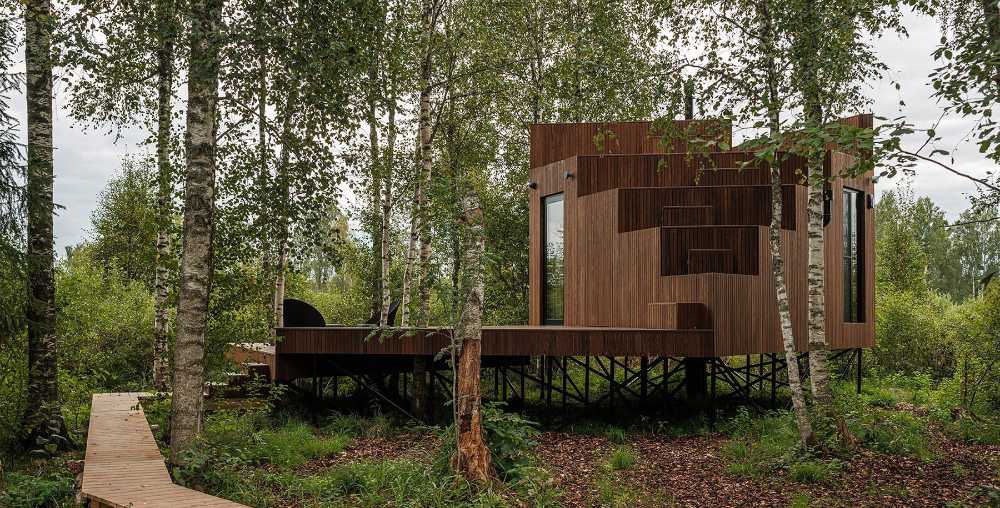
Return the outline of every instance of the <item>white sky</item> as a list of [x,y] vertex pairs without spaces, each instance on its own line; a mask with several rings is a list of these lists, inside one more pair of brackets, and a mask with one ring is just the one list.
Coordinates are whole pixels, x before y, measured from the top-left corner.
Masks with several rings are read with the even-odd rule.
[[[89,237],[90,216],[96,205],[97,198],[109,178],[119,168],[122,155],[138,150],[136,144],[144,136],[139,129],[127,133],[116,143],[114,137],[101,131],[74,125],[64,109],[65,97],[57,90],[55,101],[54,127],[55,159],[55,202],[65,208],[58,211],[55,220],[56,252],[61,255],[65,246],[75,244]],[[911,36],[904,38],[893,35],[878,41],[877,46],[882,59],[891,69],[891,76],[873,84],[874,114],[891,118],[901,115],[898,104],[901,98],[907,103],[902,112],[917,126],[930,126],[938,117],[941,108],[930,99],[931,91],[927,76],[935,65],[931,54],[940,36],[936,20],[909,14],[905,22]],[[927,195],[953,219],[967,206],[967,193],[976,192],[972,184],[933,165],[924,163],[918,166],[912,184],[916,195]],[[939,147],[951,151],[955,159],[954,166],[974,175],[982,176],[995,165],[980,155],[973,144],[957,144],[967,133],[972,123],[958,118],[950,118],[941,123],[937,130],[944,143]],[[24,123],[24,96],[15,96],[12,102],[16,116]],[[877,185],[878,194],[897,186],[899,177],[891,181],[884,180]],[[907,144],[912,148],[918,147],[924,138],[920,133]],[[896,91],[890,78],[897,80],[902,86],[902,92]]]

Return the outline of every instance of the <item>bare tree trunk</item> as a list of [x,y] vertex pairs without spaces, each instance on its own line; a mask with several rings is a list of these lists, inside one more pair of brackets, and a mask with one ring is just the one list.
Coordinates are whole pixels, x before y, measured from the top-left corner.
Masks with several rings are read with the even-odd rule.
[[[419,322],[426,324],[425,300],[426,268],[425,256],[429,257],[430,250],[427,228],[426,207],[426,198],[431,177],[433,163],[431,150],[432,136],[430,100],[431,90],[430,80],[432,68],[432,37],[436,22],[436,10],[438,6],[436,0],[424,0],[422,4],[423,12],[424,47],[420,68],[420,84],[418,130],[419,140],[418,152],[420,163],[420,170],[416,180],[410,235],[404,272],[402,311],[402,322],[405,326],[409,324],[412,286],[416,286],[421,296]],[[415,272],[418,242],[420,246],[420,270]]]
[[395,147],[397,134],[396,119],[396,95],[394,91],[389,100],[388,123],[388,131],[385,161],[382,172],[381,227],[381,268],[379,278],[381,282],[381,299],[380,326],[388,326],[389,307],[391,306],[391,288],[390,281],[391,259],[390,226],[391,226],[392,184],[395,162]]
[[[832,393],[829,387],[827,368],[827,350],[826,333],[824,231],[824,198],[826,183],[824,172],[824,150],[816,150],[808,156],[807,168],[809,184],[808,216],[809,262],[808,266],[809,322],[808,331],[810,378],[814,399],[824,412],[832,410]],[[816,0],[808,0],[801,9],[802,23],[815,32],[804,35],[798,43],[801,89],[804,102],[803,113],[808,127],[819,128],[823,121],[823,108],[816,56],[818,49],[820,22],[819,7]]]
[[284,239],[280,239],[278,248],[279,248],[275,277],[273,296],[273,305],[274,313],[273,320],[275,328],[280,328],[284,326],[283,313],[284,308],[283,304],[285,293],[285,273],[287,265],[287,243]]
[[[382,150],[379,143],[378,129],[379,125],[378,114],[379,92],[381,88],[378,73],[378,58],[373,56],[369,63],[367,71],[368,77],[368,108],[367,119],[369,134],[369,149],[370,163],[369,172],[371,180],[370,198],[372,218],[376,215],[379,208],[378,203],[383,197],[383,160]],[[386,272],[378,261],[372,261],[377,264],[372,267],[372,271],[378,271],[375,281],[375,297],[373,301],[373,312],[378,312],[381,316],[387,313],[386,305],[379,305],[384,296],[387,287]],[[373,252],[377,245],[380,250],[379,258],[383,261],[386,253],[386,240],[383,229],[385,225],[380,223],[376,230],[373,222],[369,222],[372,228]]]
[[405,327],[410,326],[410,311],[411,295],[414,276],[415,261],[417,256],[416,250],[419,239],[418,237],[419,227],[419,203],[423,200],[422,193],[422,179],[419,175],[416,183],[414,201],[412,209],[408,245],[405,260],[402,291],[402,299],[400,307],[401,315],[400,326]]
[[29,291],[26,312],[28,335],[28,405],[23,427],[26,443],[32,448],[51,443],[56,436],[61,436],[63,425],[59,407],[57,339],[55,332],[55,295],[53,257],[53,178],[52,69],[51,39],[54,24],[49,0],[30,0],[25,2],[25,53],[26,75],[27,149],[27,272]]
[[[810,418],[806,404],[799,371],[792,323],[790,313],[785,265],[781,250],[781,230],[783,201],[780,165],[776,162],[771,165],[771,215],[769,229],[769,245],[772,262],[772,275],[774,280],[781,333],[787,368],[787,373],[796,421],[802,445],[807,445],[813,442],[813,433]],[[780,117],[781,103],[779,95],[779,77],[776,67],[775,59],[774,29],[771,16],[769,0],[760,0],[758,6],[761,22],[761,41],[765,53],[771,56],[766,59],[765,67],[768,92],[765,106],[772,143],[780,140]]]
[[[832,402],[832,393],[830,389],[827,368],[827,347],[825,321],[826,317],[825,297],[824,220],[824,189],[825,185],[822,181],[811,186],[809,192],[809,226],[808,230],[809,244],[808,290],[809,294],[809,347],[810,381],[815,401],[822,407],[828,407]],[[823,170],[821,161],[819,165],[810,164],[810,173]]]
[[190,53],[186,145],[187,168],[185,182],[182,256],[174,365],[174,383],[171,420],[171,460],[175,463],[182,461],[182,452],[189,448],[201,429],[204,382],[204,350],[208,305],[212,274],[214,224],[218,79],[222,0],[193,0],[190,6],[191,18]]
[[[415,186],[414,200],[404,270],[401,309],[401,326],[409,326],[412,287],[416,278],[416,287],[423,288],[423,272],[415,274],[416,251],[418,243],[422,245],[426,238],[425,227],[425,184],[429,181],[432,168],[431,140],[430,81],[432,67],[431,40],[436,23],[434,10],[436,5],[435,0],[423,0],[424,52],[420,68],[420,85],[417,152],[420,164],[420,169]],[[433,383],[433,379],[428,379],[428,366],[434,360],[419,356],[414,358],[413,374],[414,382],[414,411],[417,417],[426,420],[431,413],[429,395],[429,383]],[[418,324],[427,325],[427,314],[422,299]]]
[[167,264],[171,254],[170,222],[172,185],[172,170],[170,162],[170,144],[172,107],[175,9],[173,0],[159,0],[156,4],[157,29],[158,119],[156,136],[158,173],[157,178],[157,228],[154,291],[154,359],[153,377],[154,387],[159,391],[167,391],[169,382],[168,333],[168,313],[167,309],[169,272]]
[[465,253],[463,282],[462,287],[465,294],[464,306],[453,340],[459,348],[455,381],[455,423],[457,435],[457,449],[452,461],[452,468],[470,482],[481,486],[489,483],[494,476],[489,449],[484,440],[482,424],[480,375],[483,293],[482,262],[485,240],[482,212],[475,192],[470,189],[463,201],[465,226],[470,241]]
[[292,120],[293,113],[298,104],[298,90],[297,86],[291,86],[285,101],[285,107],[282,115],[281,150],[276,174],[278,186],[281,192],[279,199],[278,212],[279,229],[278,234],[278,259],[274,287],[274,314],[273,321],[276,327],[284,327],[283,313],[285,294],[285,275],[288,257],[289,219],[289,182],[288,167],[290,159],[290,151]]

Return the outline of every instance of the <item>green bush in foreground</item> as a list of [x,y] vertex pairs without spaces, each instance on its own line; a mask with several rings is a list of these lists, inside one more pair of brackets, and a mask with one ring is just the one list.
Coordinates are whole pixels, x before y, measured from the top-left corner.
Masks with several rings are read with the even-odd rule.
[[30,508],[56,506],[74,506],[74,478],[67,470],[53,470],[37,475],[31,475],[19,473],[10,473],[0,481],[0,506],[12,508]]

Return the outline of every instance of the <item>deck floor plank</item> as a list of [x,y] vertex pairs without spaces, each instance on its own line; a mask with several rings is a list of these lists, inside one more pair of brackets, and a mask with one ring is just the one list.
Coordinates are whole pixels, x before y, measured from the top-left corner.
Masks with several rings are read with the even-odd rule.
[[97,394],[93,395],[81,492],[83,497],[92,500],[99,506],[148,508],[171,507],[238,507],[243,505],[173,484],[139,402],[144,393],[119,393]]

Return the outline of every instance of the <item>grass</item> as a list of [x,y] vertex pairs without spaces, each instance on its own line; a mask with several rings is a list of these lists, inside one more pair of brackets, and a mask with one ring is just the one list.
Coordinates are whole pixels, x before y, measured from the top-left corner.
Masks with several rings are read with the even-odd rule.
[[792,480],[799,483],[812,484],[823,483],[829,480],[839,469],[839,465],[834,461],[804,460],[792,464],[789,468],[789,475]]
[[637,460],[635,452],[629,447],[625,446],[618,446],[613,452],[608,462],[610,469],[617,471],[631,468]]
[[621,444],[625,444],[627,441],[627,435],[624,429],[615,426],[611,426],[606,429],[605,435],[611,443]]
[[812,498],[808,494],[799,492],[792,494],[789,507],[794,508],[808,508],[813,502]]

